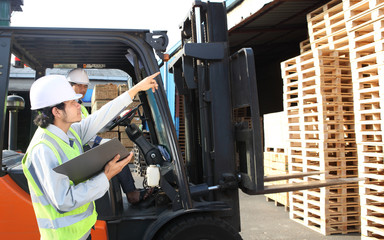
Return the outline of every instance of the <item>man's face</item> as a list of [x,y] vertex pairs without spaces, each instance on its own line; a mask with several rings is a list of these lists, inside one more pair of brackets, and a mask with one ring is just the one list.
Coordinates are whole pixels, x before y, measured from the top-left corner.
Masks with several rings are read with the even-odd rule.
[[74,90],[77,94],[82,94],[82,97],[83,99],[87,91],[88,85],[80,84],[75,84],[72,86]]
[[81,121],[81,109],[80,104],[76,101],[78,100],[69,100],[71,101],[66,101],[64,102],[65,106],[64,108],[65,116],[62,120],[68,123],[72,123]]

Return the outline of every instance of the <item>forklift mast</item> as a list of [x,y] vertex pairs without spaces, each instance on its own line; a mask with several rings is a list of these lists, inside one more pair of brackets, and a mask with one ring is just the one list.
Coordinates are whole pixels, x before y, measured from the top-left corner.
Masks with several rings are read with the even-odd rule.
[[208,200],[225,202],[231,206],[233,217],[230,222],[239,228],[239,201],[238,188],[249,195],[294,191],[356,182],[360,179],[343,178],[288,184],[265,186],[265,182],[285,180],[313,175],[326,174],[318,171],[271,176],[264,176],[263,150],[257,84],[254,55],[251,48],[244,48],[230,56],[229,52],[227,22],[225,3],[219,3],[195,1],[194,7],[181,26],[182,46],[179,52],[175,55],[174,60],[169,66],[169,71],[173,73],[178,94],[183,96],[185,127],[185,161],[189,179],[192,184],[206,184],[217,187],[221,191],[210,191]]
[[227,219],[236,229],[240,228],[240,223],[237,166],[235,160],[235,134],[232,119],[232,112],[230,70],[230,62],[228,46],[227,25],[225,3],[204,3],[196,1],[192,10],[181,26],[182,42],[182,48],[169,67],[169,71],[173,73],[178,94],[183,96],[184,102],[186,151],[185,160],[189,175],[189,179],[192,184],[206,184],[210,186],[218,186],[221,191],[211,191],[207,198],[211,201],[222,201],[230,204],[232,215],[231,219]]

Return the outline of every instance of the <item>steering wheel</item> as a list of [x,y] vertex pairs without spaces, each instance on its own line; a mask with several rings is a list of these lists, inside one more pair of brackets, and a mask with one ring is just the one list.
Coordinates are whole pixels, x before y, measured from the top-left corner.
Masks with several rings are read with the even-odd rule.
[[141,116],[140,114],[139,107],[143,104],[140,104],[134,108],[127,111],[124,115],[119,118],[115,119],[113,123],[109,129],[110,130],[111,130],[117,126],[126,126],[131,123],[132,119],[133,119],[137,112],[139,112],[140,117]]

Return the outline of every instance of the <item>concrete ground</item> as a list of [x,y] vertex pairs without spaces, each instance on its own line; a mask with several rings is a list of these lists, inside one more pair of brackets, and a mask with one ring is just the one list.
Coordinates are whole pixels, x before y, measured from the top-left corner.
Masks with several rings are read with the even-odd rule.
[[250,196],[245,194],[240,191],[240,200],[241,222],[242,228],[241,235],[244,240],[321,240],[325,239],[328,240],[354,240],[361,239],[360,234],[335,235],[325,236],[305,226],[294,221],[289,218],[289,212],[285,211],[284,206],[275,206],[275,203],[266,201],[266,197],[264,195],[254,196]]

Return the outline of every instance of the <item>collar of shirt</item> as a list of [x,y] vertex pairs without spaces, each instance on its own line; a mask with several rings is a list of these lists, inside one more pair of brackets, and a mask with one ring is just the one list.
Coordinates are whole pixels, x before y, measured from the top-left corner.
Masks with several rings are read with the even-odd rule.
[[69,140],[69,136],[62,130],[56,126],[52,124],[50,124],[46,129],[61,139],[68,144],[70,144]]

